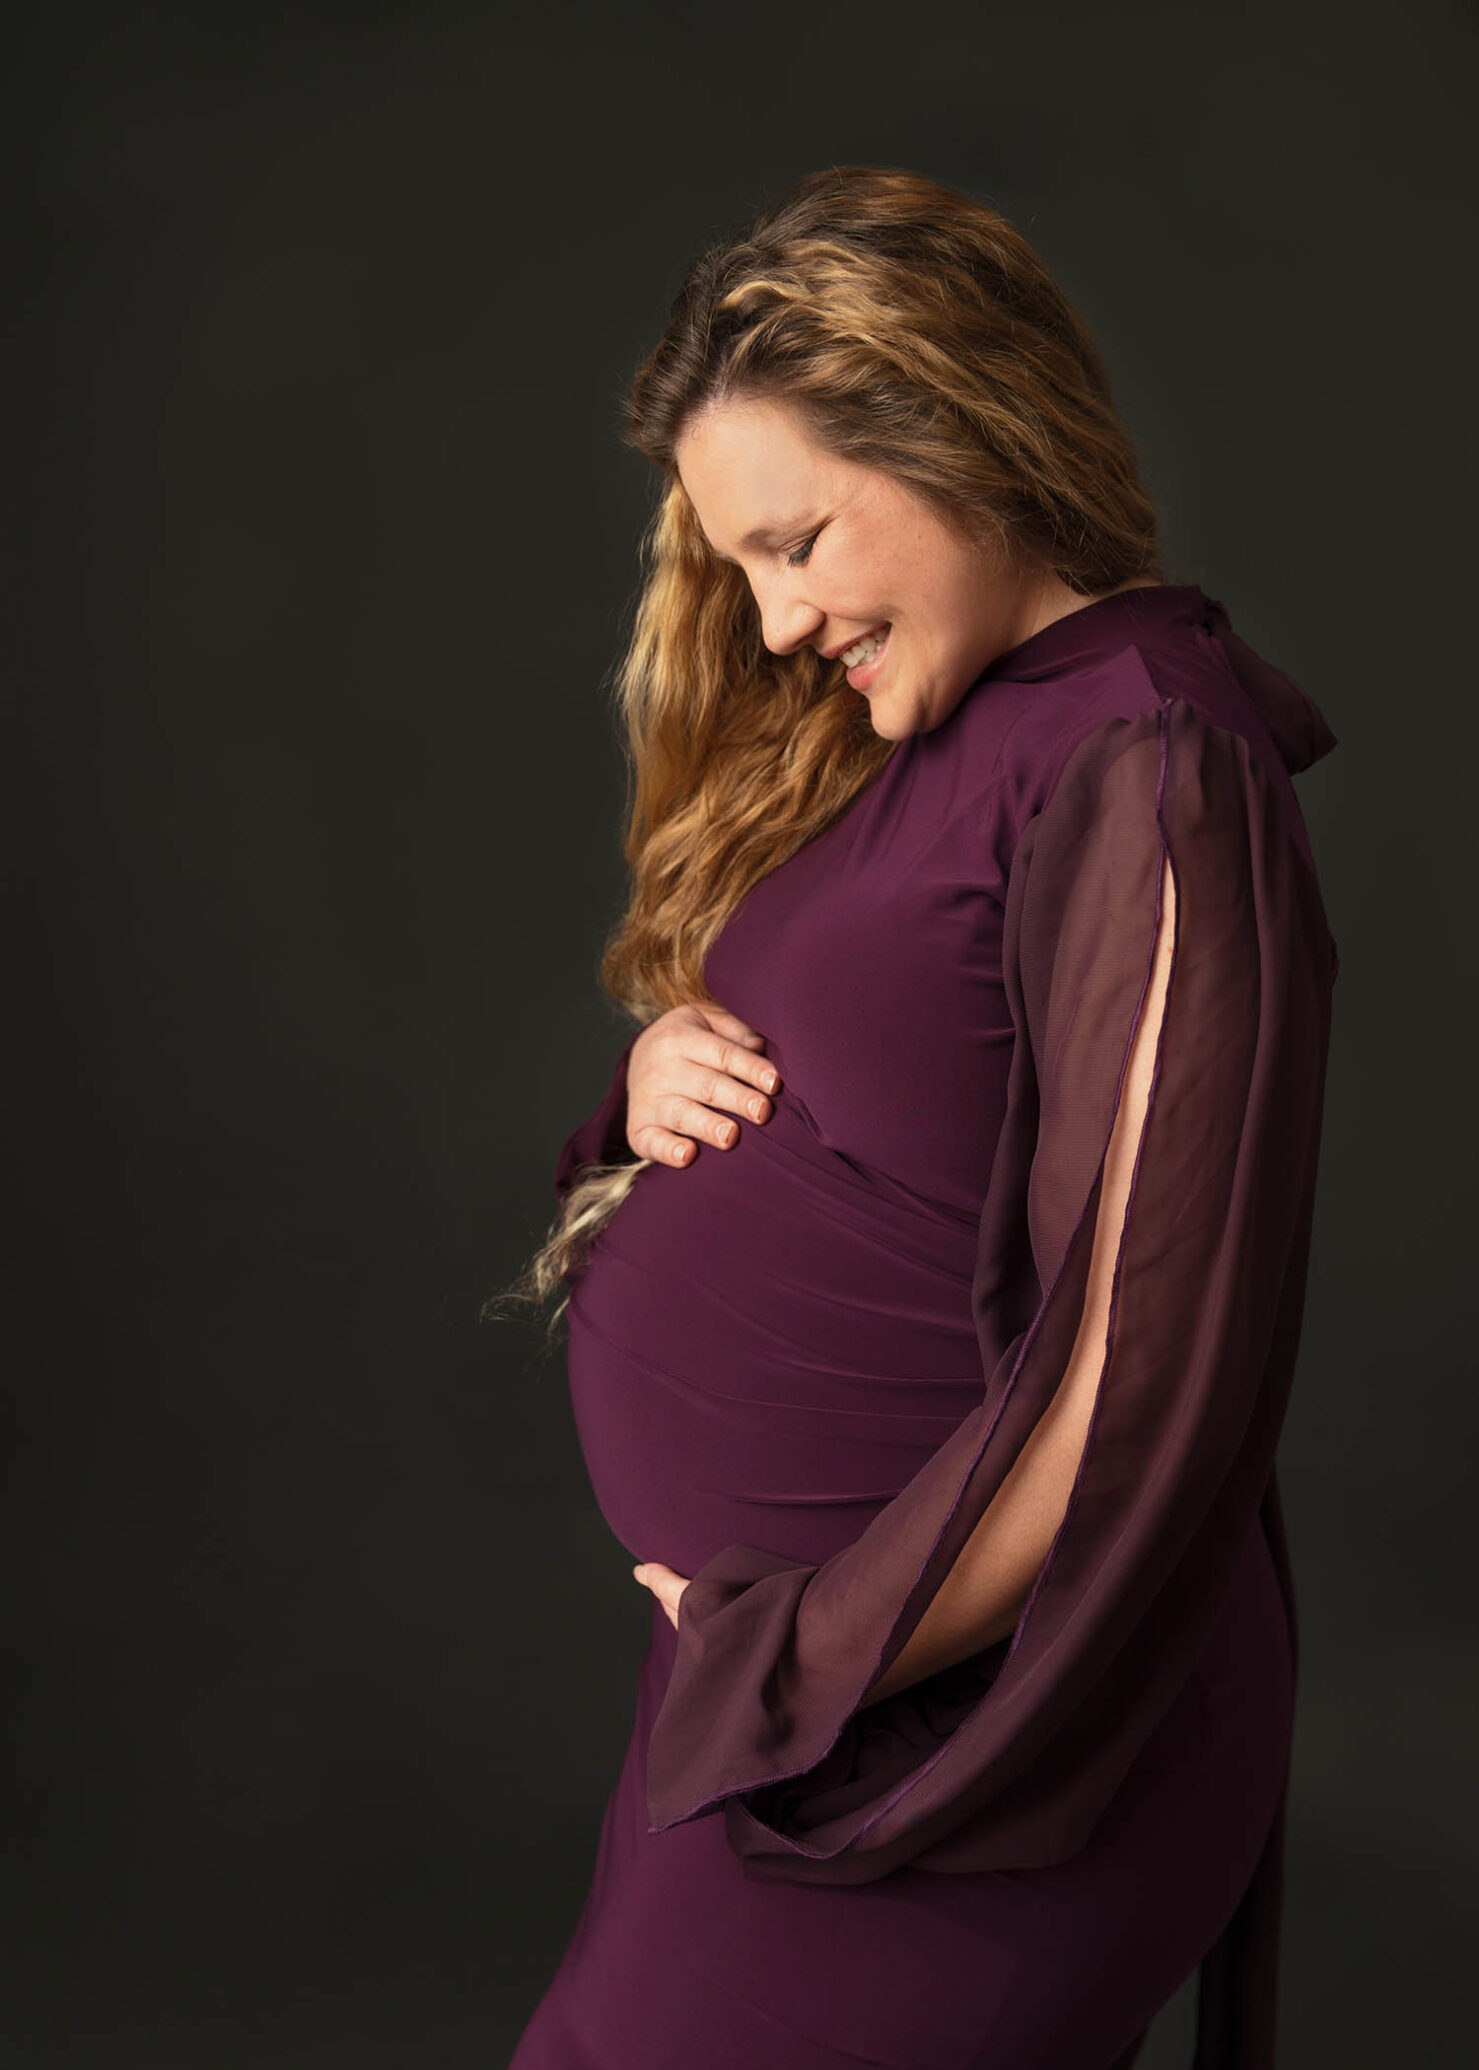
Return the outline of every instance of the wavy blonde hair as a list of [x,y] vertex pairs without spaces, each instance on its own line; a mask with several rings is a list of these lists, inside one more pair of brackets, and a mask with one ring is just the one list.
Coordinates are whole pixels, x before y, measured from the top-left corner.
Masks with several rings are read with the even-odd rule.
[[[644,1024],[678,1003],[712,1001],[701,976],[705,953],[747,890],[835,819],[880,770],[897,744],[876,734],[841,665],[806,649],[780,656],[768,652],[745,576],[711,551],[678,476],[674,450],[688,421],[701,408],[741,397],[782,400],[830,453],[884,472],[928,502],[948,525],[1093,597],[1137,579],[1162,580],[1155,515],[1093,339],[1031,245],[998,211],[910,170],[837,166],[805,176],[740,233],[704,251],[686,273],[661,336],[628,388],[621,438],[660,469],[664,485],[641,547],[645,575],[616,685],[629,777],[623,853],[632,873],[628,903],[599,960],[601,987]],[[565,1296],[548,1320],[553,1331],[593,1234],[609,1220],[648,1160],[582,1167],[524,1274],[489,1309]]]

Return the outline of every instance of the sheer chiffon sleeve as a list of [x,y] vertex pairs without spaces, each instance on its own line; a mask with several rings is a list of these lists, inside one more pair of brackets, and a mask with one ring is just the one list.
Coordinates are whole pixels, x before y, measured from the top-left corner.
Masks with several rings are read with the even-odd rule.
[[571,1133],[558,1153],[553,1182],[556,1195],[562,1201],[575,1181],[582,1166],[600,1163],[617,1163],[635,1158],[626,1136],[627,1110],[627,1068],[631,1051],[643,1028],[632,1029],[616,1060],[608,1089],[594,1112]]
[[[1301,815],[1285,770],[1178,698],[1103,724],[1075,747],[1014,852],[1005,913],[1005,979],[1016,1032],[1007,1114],[981,1216],[972,1303],[984,1371],[981,1403],[851,1546],[814,1567],[745,1544],[726,1547],[695,1574],[680,1600],[675,1665],[647,1747],[650,1832],[722,1810],[730,1844],[756,1874],[833,1885],[869,1881],[904,1863],[946,1872],[1047,1865],[1077,1851],[1192,1667],[1248,1532],[1262,1520],[1287,1575],[1273,1468],[1299,1341],[1318,1156],[1334,953]],[[864,1696],[905,1643],[1055,1395],[1079,1332],[1106,1156],[1140,1009],[1150,985],[1166,857],[1176,892],[1167,995],[1118,1249],[1098,1390],[1066,1512],[1010,1636],[870,1706]]]

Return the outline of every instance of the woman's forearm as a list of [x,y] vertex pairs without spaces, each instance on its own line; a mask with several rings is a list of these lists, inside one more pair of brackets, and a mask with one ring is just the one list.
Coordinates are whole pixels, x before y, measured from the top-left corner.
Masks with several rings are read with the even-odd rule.
[[1175,919],[1175,887],[1168,860],[1162,868],[1161,911],[1153,955],[1151,979],[1132,1041],[1119,1106],[1107,1149],[1083,1311],[1064,1378],[997,1493],[898,1656],[866,1692],[862,1709],[991,1645],[1013,1629],[1064,1515],[1082,1454],[1107,1353],[1109,1314],[1134,1166],[1148,1113],[1155,1054],[1166,1005]]
[[862,1700],[865,1708],[994,1643],[1014,1627],[1065,1512],[1086,1435],[1097,1382],[1097,1367],[1084,1362],[1069,1374],[898,1656]]

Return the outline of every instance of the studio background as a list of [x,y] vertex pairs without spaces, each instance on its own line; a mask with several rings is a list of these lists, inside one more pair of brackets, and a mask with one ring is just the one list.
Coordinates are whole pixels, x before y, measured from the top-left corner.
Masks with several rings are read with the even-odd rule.
[[[597,1100],[626,1027],[596,991],[595,962],[620,898],[622,772],[611,697],[654,480],[615,437],[622,392],[692,255],[804,172],[832,162],[913,167],[998,205],[1034,240],[1097,334],[1163,516],[1171,580],[1196,581],[1321,704],[1342,745],[1299,783],[1341,960],[1307,1325],[1279,1466],[1300,1594],[1302,1668],[1289,1843],[1281,2060],[1291,2070],[1416,2070],[1463,2059],[1476,1839],[1472,1323],[1472,1029],[1456,1004],[1472,964],[1472,299],[1464,294],[1473,23],[1456,4],[813,8],[385,6],[87,6],[61,0],[8,33],[4,390],[10,431],[8,791],[21,897],[12,1010],[28,1039],[15,1066],[8,1535],[10,1689],[0,2047],[7,2070],[373,2070],[505,2063],[573,1928],[626,1737],[650,1603],[593,1504],[568,1409],[562,1364],[527,1326],[476,1319],[545,1231],[557,1146]],[[1187,1993],[1158,2021],[1142,2070],[1186,2062]]]

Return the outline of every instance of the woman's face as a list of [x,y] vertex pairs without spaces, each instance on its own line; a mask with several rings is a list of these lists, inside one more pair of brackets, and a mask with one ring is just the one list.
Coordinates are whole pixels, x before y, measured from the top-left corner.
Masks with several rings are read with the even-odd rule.
[[892,740],[939,726],[991,661],[1050,622],[1089,601],[1053,577],[1011,568],[994,548],[961,538],[918,496],[885,473],[833,455],[814,442],[797,414],[779,402],[751,398],[709,405],[690,418],[676,445],[678,473],[712,550],[742,568],[758,606],[765,645],[776,654],[790,654],[806,643],[830,659],[846,654],[869,634],[882,644],[846,672],[849,684],[867,698],[874,731]]

